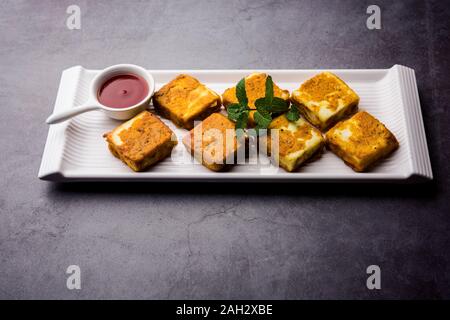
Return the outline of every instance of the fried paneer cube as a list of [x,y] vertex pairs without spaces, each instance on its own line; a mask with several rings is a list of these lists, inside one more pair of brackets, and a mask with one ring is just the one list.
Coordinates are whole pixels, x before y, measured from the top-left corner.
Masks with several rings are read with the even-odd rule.
[[347,164],[354,170],[358,172],[362,172],[367,170],[375,164],[379,160],[386,157],[393,151],[398,148],[399,144],[394,135],[378,120],[365,111],[360,111],[347,120],[340,122],[332,128],[326,134],[327,146]]
[[296,106],[304,117],[311,123],[318,128],[323,131],[327,130],[339,121],[354,113],[358,109],[359,97],[345,82],[331,72],[323,72],[306,81],[297,89],[292,92],[291,99],[292,103]]
[[[265,98],[265,89],[267,74],[263,73],[253,73],[245,77],[245,85],[249,108],[256,110],[255,101],[260,98]],[[222,95],[222,99],[224,107],[227,108],[231,104],[239,102],[236,96],[236,86],[231,88],[226,89]],[[289,91],[280,89],[274,82],[273,86],[274,96],[282,99],[288,101],[289,99]],[[255,126],[254,115],[255,111],[249,111],[249,123],[250,127]]]
[[110,132],[103,134],[113,155],[120,159],[134,171],[142,171],[154,164],[170,155],[173,148],[177,143],[176,137],[170,129],[156,116],[147,111],[144,111],[133,118],[122,124]]
[[[318,154],[322,151],[325,144],[325,140],[320,131],[311,125],[305,120],[301,118],[294,122],[288,120],[284,114],[274,119],[269,126],[268,135],[261,138],[263,145],[267,146],[267,153],[273,157],[278,162],[279,166],[290,172],[295,170],[309,159]],[[278,147],[275,145],[278,139]]]
[[156,110],[163,116],[169,119],[179,127],[187,129],[192,129],[196,120],[202,120],[211,114],[220,110],[221,106],[221,99],[219,95],[212,90],[208,88],[192,76],[181,74],[164,86],[154,94],[153,103]]
[[245,144],[237,137],[235,129],[235,123],[231,121],[226,117],[219,113],[213,113],[194,128],[183,138],[183,143],[189,152],[200,162],[209,169],[215,171],[222,171],[229,168],[235,161],[238,150]]

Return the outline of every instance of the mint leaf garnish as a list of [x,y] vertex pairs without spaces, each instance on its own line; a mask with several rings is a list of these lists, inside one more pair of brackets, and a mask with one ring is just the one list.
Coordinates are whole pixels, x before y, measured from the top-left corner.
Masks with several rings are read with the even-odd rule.
[[240,104],[236,103],[235,103],[233,104],[232,104],[227,107],[228,117],[230,120],[237,121],[237,120],[242,112],[244,110]]
[[270,105],[272,102],[274,94],[273,87],[273,83],[272,78],[269,74],[266,79],[265,87],[266,85],[265,92],[265,97],[266,103]]
[[244,110],[246,111],[241,112],[238,117],[236,121],[236,129],[245,129],[247,125],[249,112],[247,111],[249,110]]
[[248,99],[246,94],[245,83],[245,78],[242,78],[238,83],[236,87],[236,96],[238,100],[240,105],[243,106],[248,107]]
[[258,111],[254,113],[254,119],[257,125],[257,128],[264,129],[262,128],[267,128],[270,124],[272,120],[272,118],[271,114],[267,113],[261,113]]
[[292,106],[290,110],[286,113],[286,118],[290,121],[294,122],[298,120],[299,120],[300,116],[299,112],[296,106]]
[[273,82],[271,76],[266,77],[266,85],[265,96],[264,98],[260,98],[255,101],[255,106],[257,110],[261,113],[279,113],[286,112],[289,108],[289,102],[285,100],[278,97],[274,97]]
[[240,135],[247,126],[248,119],[249,115],[248,98],[246,94],[245,85],[245,78],[242,78],[238,83],[236,87],[236,96],[239,102],[231,104],[227,107],[228,118],[236,123],[235,126],[236,130]]
[[[299,113],[297,108],[293,106],[290,110],[289,108],[290,104],[289,101],[274,96],[274,86],[272,77],[268,74],[265,84],[265,97],[257,99],[255,102],[256,112],[252,115],[256,124],[256,131],[258,134],[260,129],[266,129],[270,124],[274,114],[286,113],[286,117],[291,121],[297,121],[299,118]],[[245,77],[238,82],[236,86],[236,95],[238,102],[231,104],[227,107],[228,117],[231,120],[236,122],[236,130],[245,129],[248,121],[250,109],[248,105],[248,99],[245,87]]]
[[274,97],[272,101],[271,107],[271,111],[273,112],[280,113],[288,111],[289,107],[289,105],[288,101],[285,100],[278,97]]

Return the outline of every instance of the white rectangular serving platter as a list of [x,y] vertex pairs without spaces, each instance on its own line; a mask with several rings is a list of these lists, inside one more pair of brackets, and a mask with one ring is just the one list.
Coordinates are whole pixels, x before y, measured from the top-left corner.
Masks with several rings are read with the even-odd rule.
[[[135,173],[111,154],[102,135],[116,127],[120,122],[106,117],[103,113],[96,111],[83,114],[63,123],[50,126],[38,177],[43,180],[56,181],[212,181],[220,182],[224,181],[331,182],[411,182],[431,180],[433,178],[428,151],[414,70],[400,65],[396,65],[389,69],[357,70],[331,70],[349,84],[360,97],[359,110],[366,110],[386,125],[397,137],[400,147],[394,154],[380,163],[368,173],[357,173],[344,164],[344,162],[328,150],[318,159],[301,167],[299,171],[290,173],[283,170],[268,170],[267,159],[258,159],[250,157],[248,164],[235,165],[229,172],[212,172],[191,158],[185,150],[181,141],[187,130],[177,128],[168,120],[162,119],[175,133],[179,142],[174,151],[175,157],[170,157],[152,167],[147,172]],[[241,78],[255,71],[265,72],[271,75],[275,83],[291,92],[307,79],[323,70],[151,70],[156,82],[156,90],[180,73],[186,73],[195,77],[210,88],[221,94],[226,88],[234,86]],[[54,112],[59,112],[79,105],[87,100],[89,84],[98,71],[77,66],[65,70],[62,75],[55,105]]]

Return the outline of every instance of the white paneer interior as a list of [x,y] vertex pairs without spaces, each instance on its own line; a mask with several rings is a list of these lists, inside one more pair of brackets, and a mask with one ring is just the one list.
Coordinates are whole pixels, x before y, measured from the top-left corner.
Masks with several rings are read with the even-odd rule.
[[136,120],[140,119],[143,115],[141,116],[140,114],[140,116],[133,118],[124,123],[115,129],[112,134],[112,139],[115,145],[118,146],[122,145],[123,143],[122,139],[120,137],[121,132],[126,130],[130,128]]
[[310,127],[310,131],[312,136],[308,139],[296,138],[304,143],[304,148],[290,153],[283,157],[280,157],[279,161],[287,166],[291,168],[298,166],[305,161],[314,154],[318,147],[322,144],[323,140],[323,136],[313,128],[302,118],[301,118],[295,122],[289,122],[288,126],[284,126],[279,129],[287,130],[293,133],[297,132],[299,128],[306,125],[306,126]]
[[348,142],[350,137],[351,137],[352,133],[350,129],[349,128],[346,128],[342,129],[337,129],[333,132],[343,141]]

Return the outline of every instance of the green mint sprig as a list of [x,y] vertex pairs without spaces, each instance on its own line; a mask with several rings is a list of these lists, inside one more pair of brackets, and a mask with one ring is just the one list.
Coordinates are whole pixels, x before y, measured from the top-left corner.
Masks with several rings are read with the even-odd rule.
[[293,105],[290,109],[286,114],[286,118],[290,121],[294,122],[300,119],[300,115],[299,111],[297,107]]
[[249,114],[248,99],[246,94],[245,85],[245,77],[239,81],[236,87],[236,96],[239,102],[231,104],[227,107],[228,118],[231,120],[236,122],[236,129],[245,129],[247,125]]
[[256,124],[256,130],[260,129],[264,129],[268,127],[272,120],[272,113],[282,113],[288,111],[289,107],[289,102],[285,100],[278,97],[274,97],[273,81],[270,75],[266,77],[265,90],[265,98],[260,98],[255,101],[255,106],[257,110],[254,115],[254,117]]
[[[266,77],[265,90],[265,97],[257,99],[255,102],[256,111],[254,114],[254,119],[256,123],[256,128],[257,133],[261,129],[266,129],[270,124],[272,120],[272,114],[277,113],[275,114],[286,112],[286,117],[291,121],[297,121],[299,118],[299,114],[298,109],[294,106],[289,109],[289,102],[283,99],[274,96],[273,81],[270,75]],[[236,129],[246,129],[250,110],[248,106],[248,100],[245,88],[245,77],[239,81],[236,87],[236,96],[239,102],[237,103],[230,104],[227,109],[229,119],[236,122]]]

